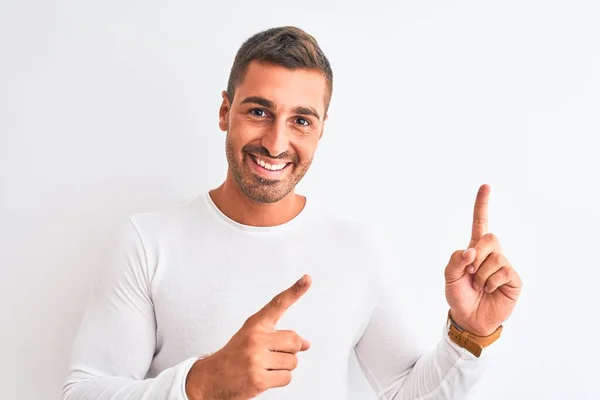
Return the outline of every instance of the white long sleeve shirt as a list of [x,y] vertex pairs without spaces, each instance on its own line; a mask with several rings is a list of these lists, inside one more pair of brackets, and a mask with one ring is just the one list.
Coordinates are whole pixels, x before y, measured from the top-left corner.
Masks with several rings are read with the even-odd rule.
[[74,344],[63,399],[125,400],[160,399],[187,400],[185,382],[188,371],[199,357],[213,353],[223,347],[249,317],[307,272],[312,278],[312,287],[286,312],[276,329],[291,329],[311,342],[311,349],[298,353],[299,361],[288,386],[269,390],[260,395],[260,399],[313,400],[348,399],[348,358],[353,351],[368,381],[379,399],[464,399],[483,371],[484,356],[479,359],[452,343],[444,332],[435,350],[428,351],[419,345],[418,334],[405,318],[406,301],[401,301],[393,282],[386,278],[386,270],[392,265],[374,233],[363,224],[334,217],[309,199],[303,211],[290,222],[274,227],[253,227],[238,224],[220,212],[206,192],[198,196],[164,209],[131,215],[123,225],[93,291]]

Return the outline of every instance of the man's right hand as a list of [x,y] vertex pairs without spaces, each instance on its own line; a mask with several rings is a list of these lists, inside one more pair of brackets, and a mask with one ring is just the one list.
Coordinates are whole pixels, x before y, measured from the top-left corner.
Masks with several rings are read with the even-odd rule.
[[311,284],[310,275],[304,275],[299,281],[273,298],[267,305],[246,320],[241,328],[222,349],[209,356],[198,361],[193,365],[186,379],[186,391],[190,400],[206,400],[221,399],[244,400],[253,398],[271,388],[287,386],[291,381],[291,371],[296,368],[298,361],[296,353],[308,350],[310,343],[291,330],[276,330],[275,326],[288,308],[292,305],[307,291]]

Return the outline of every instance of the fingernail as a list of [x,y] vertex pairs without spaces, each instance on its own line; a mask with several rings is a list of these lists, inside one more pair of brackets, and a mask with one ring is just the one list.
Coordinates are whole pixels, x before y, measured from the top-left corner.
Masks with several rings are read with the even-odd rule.
[[488,285],[485,286],[485,291],[488,293],[492,292],[491,291],[491,287]]
[[306,282],[305,276],[303,276],[298,282],[299,286],[304,286]]
[[463,259],[466,258],[466,255],[468,251],[468,249],[466,250],[462,253],[462,257]]
[[473,288],[477,291],[481,290],[480,289],[479,284],[478,286],[477,282],[473,281],[473,285],[472,283]]
[[471,266],[468,266],[467,271],[472,274],[475,272],[475,267],[473,265],[469,265]]

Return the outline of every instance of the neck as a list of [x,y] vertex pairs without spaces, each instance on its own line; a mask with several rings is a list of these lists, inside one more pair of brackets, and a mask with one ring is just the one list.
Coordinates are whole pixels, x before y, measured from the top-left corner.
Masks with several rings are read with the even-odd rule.
[[245,195],[229,172],[223,184],[209,192],[212,200],[222,213],[232,220],[244,225],[264,227],[280,225],[285,223],[296,217],[303,209],[306,201],[305,197],[295,194],[293,190],[287,196],[275,203],[260,203],[253,200]]

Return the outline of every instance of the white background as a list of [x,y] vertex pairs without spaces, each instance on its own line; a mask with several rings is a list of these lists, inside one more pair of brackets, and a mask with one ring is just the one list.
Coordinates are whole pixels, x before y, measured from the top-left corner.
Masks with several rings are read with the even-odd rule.
[[[474,196],[480,183],[491,184],[490,230],[499,236],[506,255],[524,279],[524,291],[517,309],[507,323],[492,366],[473,393],[472,399],[600,399],[598,327],[600,187],[600,12],[596,1],[407,1],[399,2],[245,1],[205,2],[197,1],[35,1],[0,0],[0,399],[58,399],[69,350],[84,308],[84,302],[116,224],[127,215],[163,207],[219,185],[225,175],[224,135],[217,127],[218,106],[236,50],[247,37],[270,26],[297,25],[315,36],[332,63],[335,81],[330,116],[314,165],[298,189],[337,206],[360,208],[374,218],[384,219],[402,251],[398,266],[414,290],[414,305],[423,325],[422,335],[436,345],[447,310],[443,290],[443,269],[452,251],[468,244]],[[350,362],[352,400],[373,398],[354,361]]]

